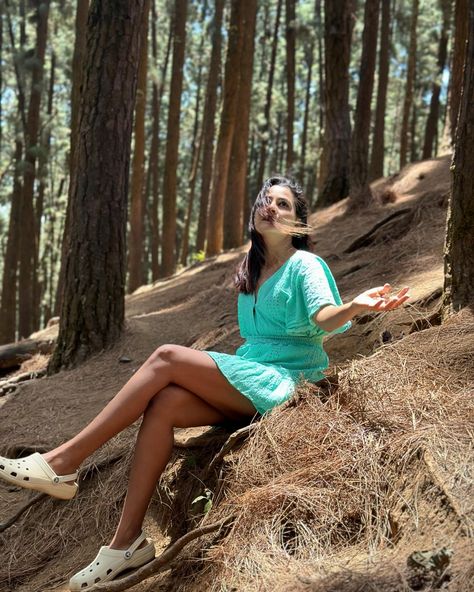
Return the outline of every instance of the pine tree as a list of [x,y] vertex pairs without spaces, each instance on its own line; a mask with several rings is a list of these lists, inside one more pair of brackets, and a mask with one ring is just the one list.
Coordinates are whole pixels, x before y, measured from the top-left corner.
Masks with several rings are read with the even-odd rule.
[[[60,328],[56,348],[50,361],[49,372],[72,366],[113,343],[119,336],[123,325],[124,313],[126,229],[128,178],[132,124],[140,46],[140,29],[145,0],[130,3],[125,0],[94,0],[91,4],[87,35],[88,51],[84,69],[83,90],[78,125],[79,131],[75,154],[75,166],[69,189],[70,209],[67,252],[64,270],[64,290],[60,315]],[[119,85],[121,93],[115,91]]]

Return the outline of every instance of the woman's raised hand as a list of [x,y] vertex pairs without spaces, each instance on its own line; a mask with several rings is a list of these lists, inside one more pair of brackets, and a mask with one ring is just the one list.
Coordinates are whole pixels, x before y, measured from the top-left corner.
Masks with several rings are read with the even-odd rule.
[[389,295],[392,288],[389,284],[384,284],[384,286],[373,288],[366,291],[354,298],[352,302],[362,309],[366,309],[378,311],[386,311],[395,309],[409,299],[408,292],[409,288],[405,287],[399,291],[396,295],[392,296]]

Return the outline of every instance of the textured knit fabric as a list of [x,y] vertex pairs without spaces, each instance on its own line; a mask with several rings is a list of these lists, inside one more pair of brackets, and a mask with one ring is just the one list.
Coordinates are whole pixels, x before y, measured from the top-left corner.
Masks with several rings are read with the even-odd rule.
[[[245,342],[239,347],[234,355],[207,351],[223,374],[234,387],[251,400],[258,412],[263,414],[291,397],[299,380],[303,378],[315,382],[325,377],[323,372],[328,366],[328,358],[323,348],[323,338],[328,334],[313,322],[313,316],[324,304],[341,305],[342,303],[335,281],[326,263],[319,257],[306,251],[298,250],[272,275],[259,288],[257,294],[238,294],[238,318],[240,333]],[[352,326],[349,322],[332,332],[339,334]]]

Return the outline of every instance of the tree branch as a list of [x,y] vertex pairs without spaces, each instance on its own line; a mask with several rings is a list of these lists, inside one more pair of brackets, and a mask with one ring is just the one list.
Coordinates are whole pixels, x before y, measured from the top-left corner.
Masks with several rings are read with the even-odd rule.
[[189,542],[204,535],[218,530],[235,520],[236,516],[235,514],[207,526],[201,526],[190,531],[172,543],[157,557],[153,560],[126,577],[102,584],[98,583],[90,588],[91,592],[118,592],[126,590],[140,582],[168,568],[171,562]]

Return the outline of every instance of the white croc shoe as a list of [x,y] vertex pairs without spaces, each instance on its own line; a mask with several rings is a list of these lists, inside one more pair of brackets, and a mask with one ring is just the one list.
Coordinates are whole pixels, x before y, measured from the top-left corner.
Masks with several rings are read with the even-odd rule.
[[[151,561],[155,556],[155,547],[153,543],[146,538],[143,531],[138,538],[132,543],[128,549],[121,550],[111,549],[107,546],[102,546],[94,560],[86,567],[77,573],[70,579],[69,586],[71,592],[87,591],[96,584],[112,580],[118,575],[128,569],[140,567]],[[137,547],[146,539],[148,544],[139,549]]]
[[[58,476],[51,467],[44,459],[40,453],[35,453],[26,457],[17,459],[9,459],[0,456],[0,477],[12,484],[46,493],[54,497],[61,499],[68,500],[74,497],[78,489],[78,485],[75,481],[77,477],[77,472],[68,475]],[[71,481],[75,483],[66,483]]]

